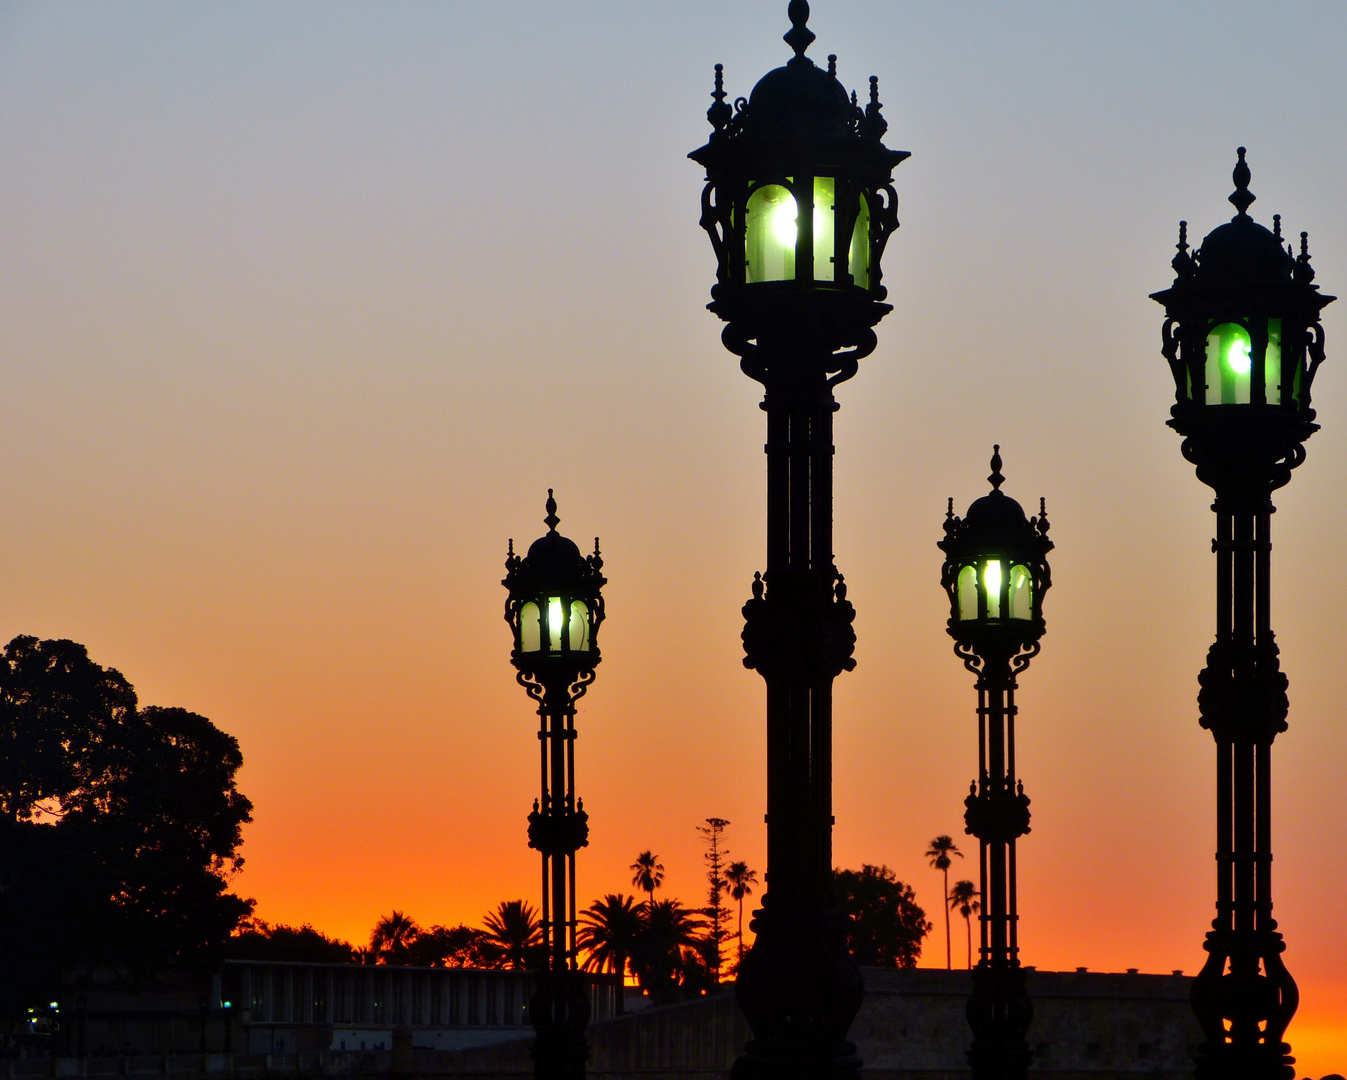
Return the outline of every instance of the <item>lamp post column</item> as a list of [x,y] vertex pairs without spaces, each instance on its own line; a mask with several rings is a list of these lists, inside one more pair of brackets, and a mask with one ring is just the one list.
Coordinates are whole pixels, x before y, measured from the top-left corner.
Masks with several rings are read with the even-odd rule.
[[979,747],[978,775],[965,802],[966,831],[979,839],[981,887],[980,958],[973,972],[967,1015],[973,1036],[968,1058],[973,1080],[1025,1080],[1032,1058],[1026,1038],[1033,1014],[1018,953],[1016,841],[1030,831],[1029,802],[1015,768],[1016,679],[1038,653],[1045,630],[1041,599],[1052,583],[1046,556],[1053,547],[1043,500],[1036,517],[1027,518],[1019,504],[1003,493],[999,445],[992,454],[991,493],[973,502],[963,518],[955,517],[951,498],[939,547],[946,553],[941,579],[952,606],[947,629],[966,668],[977,677]]
[[792,28],[783,36],[795,56],[760,79],[749,96],[728,104],[721,65],[716,66],[710,140],[689,155],[706,169],[701,220],[717,257],[716,280],[709,309],[726,322],[721,338],[747,375],[762,384],[767,421],[767,562],[744,609],[744,664],[763,675],[767,701],[767,889],[751,925],[756,937],[740,968],[735,992],[755,1036],[733,1068],[736,1080],[809,1077],[856,1080],[860,1064],[846,1035],[863,995],[861,976],[847,948],[847,918],[835,903],[832,885],[832,681],[854,665],[854,613],[832,558],[832,393],[876,347],[875,325],[889,312],[880,264],[885,245],[899,226],[892,170],[909,155],[882,144],[887,128],[874,76],[865,106],[838,79],[836,55],[821,68],[805,55],[815,36],[808,28],[809,4],[791,0],[786,9]]
[[1306,458],[1305,441],[1319,428],[1311,401],[1312,380],[1325,357],[1321,310],[1335,298],[1320,293],[1310,261],[1307,233],[1301,232],[1299,256],[1283,238],[1280,214],[1270,230],[1251,219],[1250,169],[1240,146],[1229,200],[1238,213],[1204,237],[1199,250],[1189,253],[1186,222],[1180,222],[1173,286],[1151,297],[1166,307],[1162,349],[1176,384],[1169,425],[1183,436],[1182,454],[1216,495],[1216,637],[1199,678],[1199,722],[1213,734],[1217,752],[1216,914],[1204,945],[1208,955],[1193,984],[1192,1005],[1206,1036],[1196,1059],[1198,1080],[1293,1080],[1296,1070],[1284,1035],[1298,1005],[1298,990],[1282,959],[1284,945],[1271,911],[1271,747],[1277,735],[1287,730],[1288,695],[1270,620],[1271,498]]
[[846,946],[847,916],[836,906],[832,889],[832,683],[837,674],[854,667],[854,612],[831,556],[832,414],[835,409],[826,360],[783,342],[764,370],[768,473],[767,571],[754,580],[753,596],[744,607],[745,664],[764,676],[767,701],[767,762],[768,890],[752,922],[756,941],[741,965],[736,992],[756,1037],[735,1066],[735,1077],[817,1076],[857,1077],[860,1063],[846,1035],[864,994],[861,976]]
[[[1032,1059],[1026,1039],[1033,1012],[1019,959],[1017,925],[1016,840],[1030,831],[1029,801],[1015,772],[1015,679],[1010,655],[994,654],[982,659],[961,652],[969,668],[977,674],[979,730],[979,778],[971,787],[965,803],[966,831],[979,839],[982,904],[980,915],[980,955],[972,975],[973,989],[966,1009],[974,1039],[968,1056],[973,1080],[1024,1078]],[[1026,656],[1015,670],[1028,666]]]
[[548,964],[539,972],[530,1010],[536,1036],[534,1054],[537,1080],[581,1080],[589,1049],[584,1034],[591,1012],[588,994],[576,965],[575,855],[579,848],[588,845],[587,815],[574,790],[575,698],[568,683],[549,682],[544,688],[538,711],[540,719],[541,798],[535,801],[528,823],[529,845],[540,852],[542,867],[542,924]]
[[583,1080],[588,1051],[584,1032],[591,1012],[588,992],[576,963],[575,855],[588,841],[588,817],[575,794],[575,704],[593,681],[600,656],[596,635],[604,616],[602,562],[596,537],[594,554],[583,557],[574,543],[557,532],[556,502],[550,489],[546,505],[548,533],[533,543],[524,557],[517,556],[511,540],[507,560],[505,617],[515,636],[511,657],[518,681],[539,708],[540,793],[528,818],[528,845],[540,852],[542,875],[542,925],[546,963],[538,972],[529,1010],[536,1035],[532,1049],[537,1080]]

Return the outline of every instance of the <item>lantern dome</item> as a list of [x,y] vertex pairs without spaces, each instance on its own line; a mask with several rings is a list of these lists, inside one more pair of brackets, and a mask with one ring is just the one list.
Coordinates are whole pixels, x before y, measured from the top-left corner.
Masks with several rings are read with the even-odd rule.
[[852,103],[847,91],[835,75],[816,66],[812,61],[801,54],[783,66],[768,73],[755,86],[743,111],[742,124],[745,135],[765,137],[844,137],[854,135],[858,107]]

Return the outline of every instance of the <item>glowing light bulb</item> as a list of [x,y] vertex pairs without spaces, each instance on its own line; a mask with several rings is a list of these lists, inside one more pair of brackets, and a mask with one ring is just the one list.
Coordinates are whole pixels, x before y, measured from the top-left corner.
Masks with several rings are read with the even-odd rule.
[[564,620],[561,599],[557,597],[550,597],[548,605],[548,623],[550,646],[553,651],[560,651],[561,634]]
[[985,565],[983,579],[986,597],[986,609],[988,618],[997,619],[1001,618],[1001,601],[1002,567],[1000,562],[996,560],[988,560]]
[[1230,346],[1227,353],[1227,362],[1232,371],[1238,374],[1247,374],[1251,369],[1250,344],[1244,340],[1236,339]]
[[771,235],[782,246],[794,248],[797,237],[797,227],[798,209],[795,199],[788,194],[785,198],[775,204],[770,212],[770,225]]

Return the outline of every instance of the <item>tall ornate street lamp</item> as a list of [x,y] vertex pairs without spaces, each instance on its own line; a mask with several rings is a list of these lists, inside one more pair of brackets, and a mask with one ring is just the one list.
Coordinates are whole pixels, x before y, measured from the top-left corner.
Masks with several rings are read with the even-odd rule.
[[1151,296],[1166,308],[1162,350],[1177,384],[1170,426],[1183,436],[1182,453],[1216,494],[1217,633],[1199,682],[1200,724],[1212,732],[1217,745],[1217,912],[1204,946],[1209,955],[1192,988],[1192,1003],[1206,1037],[1198,1056],[1198,1078],[1294,1078],[1293,1060],[1282,1037],[1298,1005],[1297,987],[1282,961],[1283,942],[1271,915],[1270,749],[1275,736],[1286,729],[1287,687],[1270,622],[1270,496],[1305,458],[1304,442],[1317,428],[1310,387],[1325,352],[1320,310],[1334,299],[1314,286],[1306,233],[1301,232],[1299,254],[1283,243],[1279,214],[1271,232],[1248,216],[1250,172],[1241,146],[1233,175],[1235,218],[1211,232],[1191,255],[1181,221],[1173,287]]
[[946,554],[941,578],[952,608],[947,629],[966,668],[975,675],[978,694],[979,772],[965,803],[966,831],[979,839],[982,904],[980,916],[980,955],[966,1012],[974,1037],[968,1056],[973,1080],[1024,1080],[1032,1058],[1025,1038],[1033,1013],[1018,955],[1017,921],[1016,839],[1030,831],[1029,801],[1015,770],[1016,679],[1038,652],[1045,628],[1041,601],[1051,582],[1046,555],[1054,546],[1047,538],[1049,525],[1043,500],[1037,517],[1027,518],[1019,503],[1003,493],[999,445],[991,458],[991,493],[973,502],[962,519],[954,515],[950,498],[940,549]]
[[577,545],[557,532],[556,503],[550,488],[546,505],[548,530],[520,559],[510,541],[503,584],[509,592],[504,615],[513,632],[512,660],[519,682],[538,705],[541,758],[541,794],[528,818],[529,846],[540,851],[542,860],[542,918],[548,965],[540,971],[529,1009],[537,1037],[532,1048],[538,1080],[578,1080],[583,1077],[588,1050],[584,1032],[590,1013],[589,994],[576,965],[575,853],[588,843],[587,815],[574,790],[575,703],[593,681],[600,656],[596,634],[604,616],[602,562],[596,537],[593,555],[582,556]]
[[762,674],[767,688],[767,891],[752,923],[757,937],[738,974],[737,996],[755,1037],[735,1066],[736,1078],[781,1076],[856,1077],[860,1063],[846,1037],[863,995],[861,976],[846,948],[846,916],[837,906],[832,888],[831,693],[833,678],[854,666],[853,610],[832,557],[832,392],[876,346],[874,327],[887,312],[880,262],[886,242],[899,225],[891,170],[909,154],[882,145],[886,127],[874,77],[864,109],[837,79],[834,56],[824,71],[804,55],[815,35],[807,29],[808,3],[791,0],[787,41],[796,56],[760,80],[749,97],[727,105],[720,64],[716,68],[709,143],[689,155],[707,170],[701,218],[717,257],[717,279],[708,308],[727,323],[721,338],[750,377],[764,384],[767,419],[767,557],[744,611],[745,664]]

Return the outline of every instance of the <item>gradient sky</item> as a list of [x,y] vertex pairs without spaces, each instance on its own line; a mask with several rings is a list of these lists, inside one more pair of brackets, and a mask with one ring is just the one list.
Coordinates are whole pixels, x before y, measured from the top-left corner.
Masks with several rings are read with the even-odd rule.
[[[475,922],[501,899],[537,896],[539,872],[524,831],[536,781],[534,715],[509,666],[501,584],[506,540],[539,536],[547,486],[557,489],[563,533],[602,540],[610,586],[602,668],[579,713],[578,782],[594,827],[578,868],[583,898],[630,887],[627,866],[644,847],[662,856],[672,893],[702,903],[699,821],[724,816],[732,855],[763,866],[763,691],[740,661],[740,608],[764,548],[763,414],[705,305],[715,267],[697,222],[702,174],[684,155],[704,142],[714,62],[736,96],[788,57],[784,0],[550,3],[0,3],[0,633],[74,638],[133,681],[145,702],[200,710],[243,743],[242,788],[257,804],[238,887],[265,916],[359,939],[393,906],[424,922]],[[848,87],[878,74],[892,145],[914,154],[897,172],[903,225],[884,260],[892,303],[877,350],[838,394],[835,547],[858,611],[857,669],[836,683],[836,862],[887,862],[939,919],[939,877],[920,856],[935,833],[962,835],[961,802],[976,763],[973,686],[948,645],[937,548],[946,495],[961,508],[985,491],[991,443],[1002,443],[1008,492],[1027,504],[1046,494],[1056,545],[1043,651],[1021,682],[1019,757],[1035,825],[1020,847],[1023,962],[1045,968],[1197,970],[1214,897],[1214,749],[1196,721],[1196,679],[1214,628],[1211,501],[1164,424],[1174,391],[1159,351],[1162,312],[1146,295],[1167,286],[1179,218],[1199,237],[1226,219],[1235,146],[1248,146],[1257,219],[1309,232],[1320,285],[1347,291],[1346,6],[1339,4],[931,4],[816,0],[814,59],[833,53]],[[1328,359],[1315,384],[1321,431],[1274,517],[1275,623],[1291,683],[1291,727],[1274,749],[1275,898],[1303,1008],[1290,1034],[1305,1072],[1340,1070],[1347,1055],[1347,784],[1341,679],[1346,610],[1347,300],[1326,310]],[[922,962],[944,962],[939,934]]]

